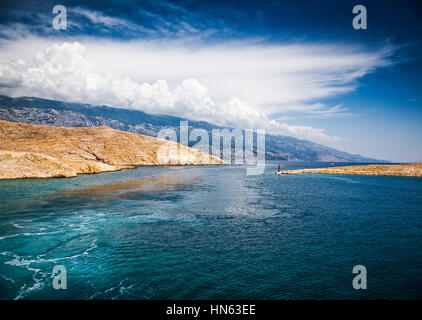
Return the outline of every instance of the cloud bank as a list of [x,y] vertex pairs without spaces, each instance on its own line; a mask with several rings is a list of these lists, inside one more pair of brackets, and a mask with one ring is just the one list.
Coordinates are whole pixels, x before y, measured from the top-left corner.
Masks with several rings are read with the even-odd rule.
[[[353,48],[312,44],[304,45],[265,45],[257,43],[227,43],[223,45],[196,45],[191,43],[131,41],[121,43],[113,41],[91,41],[52,43],[42,42],[47,46],[33,53],[27,51],[29,38],[8,46],[3,43],[0,47],[0,93],[16,96],[23,95],[141,110],[149,113],[174,115],[196,120],[204,120],[218,125],[245,128],[265,128],[269,133],[290,135],[319,142],[336,141],[337,137],[329,136],[321,129],[304,126],[293,126],[283,122],[270,119],[272,114],[306,114],[330,117],[348,113],[348,109],[340,105],[328,106],[317,101],[352,91],[358,86],[358,79],[375,69],[389,64],[388,57],[393,49],[383,48],[376,52],[366,52]],[[117,23],[108,20],[103,23]]]

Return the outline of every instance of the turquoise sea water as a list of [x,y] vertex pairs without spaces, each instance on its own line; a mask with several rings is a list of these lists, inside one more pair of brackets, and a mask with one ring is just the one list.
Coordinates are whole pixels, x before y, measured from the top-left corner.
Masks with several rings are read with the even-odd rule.
[[[247,176],[245,166],[201,167],[142,167],[132,170],[94,175],[82,175],[72,179],[36,179],[0,181],[0,299],[324,299],[403,299],[422,298],[422,178],[318,175],[274,175],[278,163],[267,162],[265,175]],[[353,268],[357,264],[366,266],[368,274],[368,290],[354,290],[352,286]],[[67,290],[55,290],[52,285],[52,270],[55,265],[64,265],[67,271]],[[281,162],[283,169],[328,166],[326,163]]]

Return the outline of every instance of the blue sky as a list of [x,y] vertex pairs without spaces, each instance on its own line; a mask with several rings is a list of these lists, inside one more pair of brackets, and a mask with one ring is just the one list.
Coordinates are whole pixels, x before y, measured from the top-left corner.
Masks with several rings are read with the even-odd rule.
[[[422,4],[418,1],[303,1],[98,1],[94,3],[87,1],[1,1],[0,10],[0,92],[11,96],[28,95],[137,109],[153,113],[164,113],[236,127],[262,127],[271,133],[286,134],[315,141],[350,152],[393,161],[422,161],[422,99],[421,22]],[[352,7],[357,4],[365,5],[368,12],[368,30],[355,30],[352,26]],[[67,30],[52,29],[52,9],[57,3],[67,7]]]

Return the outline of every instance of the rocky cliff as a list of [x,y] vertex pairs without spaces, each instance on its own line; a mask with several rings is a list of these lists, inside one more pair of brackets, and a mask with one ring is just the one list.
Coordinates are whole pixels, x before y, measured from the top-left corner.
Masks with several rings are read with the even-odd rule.
[[116,130],[105,126],[95,127],[82,127],[72,128],[16,123],[0,120],[0,179],[25,178],[73,177],[80,173],[95,173],[120,170],[126,168],[131,168],[138,165],[196,165],[223,164],[222,160],[205,153],[197,149],[187,147],[174,142],[148,136]]

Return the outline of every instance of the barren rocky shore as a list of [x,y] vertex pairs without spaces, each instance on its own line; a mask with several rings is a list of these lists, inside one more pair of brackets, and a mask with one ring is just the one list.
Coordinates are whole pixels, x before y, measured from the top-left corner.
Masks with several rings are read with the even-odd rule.
[[140,165],[198,165],[223,164],[222,160],[196,149],[187,147],[174,142],[143,135],[115,130],[105,126],[95,127],[76,127],[70,128],[17,123],[0,120],[0,179],[27,178],[73,177],[81,173],[96,173],[110,171],[115,171]]
[[409,164],[387,165],[362,165],[354,166],[332,167],[326,168],[306,169],[294,170],[282,171],[282,174],[331,174],[354,175],[366,175],[389,176],[401,176],[418,177],[422,177],[422,162],[417,164]]

